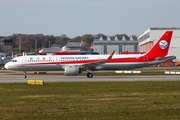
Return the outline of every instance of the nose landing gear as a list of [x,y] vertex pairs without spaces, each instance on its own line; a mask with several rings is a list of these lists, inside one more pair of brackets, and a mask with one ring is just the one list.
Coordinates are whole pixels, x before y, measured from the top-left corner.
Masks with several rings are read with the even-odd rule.
[[27,78],[26,73],[26,71],[24,71],[24,76],[23,74],[22,78]]

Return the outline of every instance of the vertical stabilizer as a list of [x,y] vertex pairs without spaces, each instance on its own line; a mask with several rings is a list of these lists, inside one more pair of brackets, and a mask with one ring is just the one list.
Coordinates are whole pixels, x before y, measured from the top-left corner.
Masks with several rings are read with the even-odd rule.
[[168,53],[171,41],[173,31],[166,31],[154,45],[146,54],[147,57],[148,55],[148,58],[151,58],[154,57],[152,58],[165,57]]

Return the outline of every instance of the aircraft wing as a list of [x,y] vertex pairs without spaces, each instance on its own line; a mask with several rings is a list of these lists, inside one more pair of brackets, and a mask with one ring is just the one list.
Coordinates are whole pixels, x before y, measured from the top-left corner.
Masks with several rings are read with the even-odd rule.
[[112,59],[113,56],[115,52],[115,50],[114,50],[107,59],[100,60],[96,62],[92,62],[85,64],[84,63],[81,67],[86,69],[90,69],[95,67],[101,64],[103,64],[109,60]]

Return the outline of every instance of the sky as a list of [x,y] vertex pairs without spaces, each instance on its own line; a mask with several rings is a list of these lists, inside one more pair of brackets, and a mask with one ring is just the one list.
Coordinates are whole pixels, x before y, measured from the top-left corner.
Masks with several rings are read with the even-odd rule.
[[15,34],[39,34],[59,36],[65,33],[69,38],[73,38],[77,36],[82,36],[86,34],[91,34],[93,35],[101,33],[110,36],[116,35],[116,34],[139,35],[149,28],[154,27],[180,27],[180,0],[0,0],[0,36],[7,36]]

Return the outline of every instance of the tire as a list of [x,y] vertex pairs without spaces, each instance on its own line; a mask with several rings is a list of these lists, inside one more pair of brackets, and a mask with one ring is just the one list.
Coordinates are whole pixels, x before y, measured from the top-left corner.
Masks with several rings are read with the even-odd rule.
[[91,73],[87,73],[87,77],[90,78],[94,77],[93,76],[93,74]]

